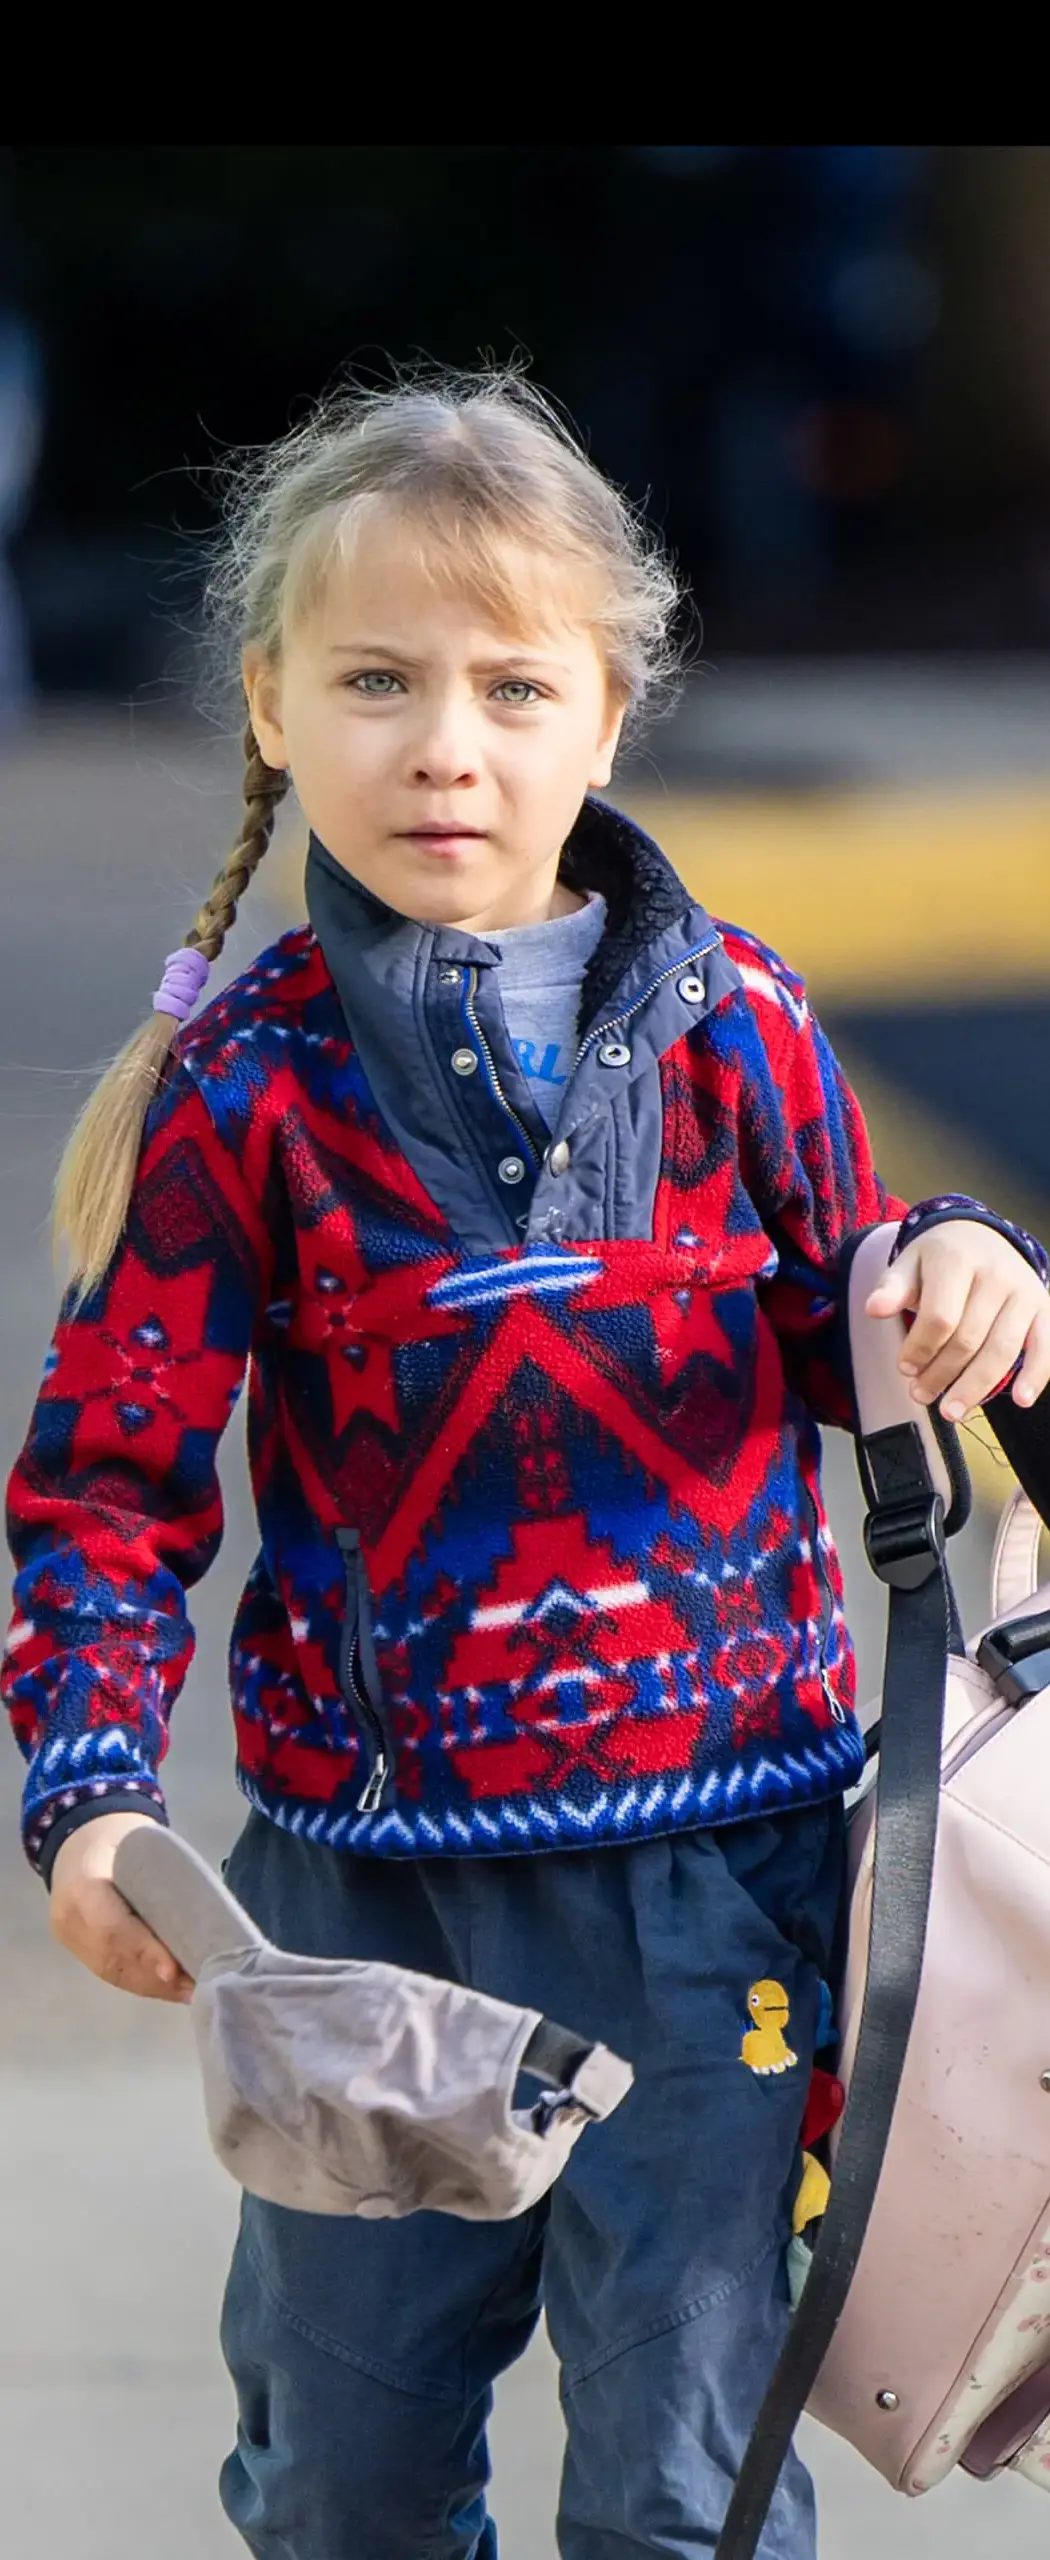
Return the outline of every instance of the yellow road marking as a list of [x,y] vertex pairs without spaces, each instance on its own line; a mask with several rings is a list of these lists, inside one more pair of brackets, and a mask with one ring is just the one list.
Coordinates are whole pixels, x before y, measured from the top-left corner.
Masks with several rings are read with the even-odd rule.
[[629,811],[659,842],[692,893],[713,912],[745,926],[769,942],[807,979],[815,1001],[994,995],[1006,987],[1040,993],[1050,989],[1050,794],[1044,790],[975,791],[956,796],[939,791],[744,798],[683,793],[632,795]]

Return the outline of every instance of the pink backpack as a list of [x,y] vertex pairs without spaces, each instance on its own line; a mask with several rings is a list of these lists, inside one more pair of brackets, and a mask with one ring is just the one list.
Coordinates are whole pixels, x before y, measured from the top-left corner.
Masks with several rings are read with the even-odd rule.
[[1040,1512],[1050,1512],[1050,1397],[1025,1415],[1005,1397],[987,1411],[1023,1485],[1004,1511],[994,1554],[990,1624],[964,1651],[943,1542],[968,1516],[969,1491],[955,1436],[939,1417],[916,1407],[897,1368],[904,1324],[866,1318],[863,1304],[886,1265],[896,1228],[872,1229],[855,1248],[849,1276],[850,1337],[858,1415],[857,1459],[871,1509],[864,1529],[869,1562],[889,1587],[889,1624],[881,1723],[869,1729],[869,1772],[849,1811],[849,1951],[838,2009],[847,2109],[831,2140],[832,2191],[792,2329],[756,2423],[717,2548],[716,2560],[751,2560],[790,2437],[803,2407],[854,2445],[894,2487],[913,2497],[935,2486],[958,2463],[982,2480],[1007,2467],[1050,2488],[1050,1583],[1039,1586]]

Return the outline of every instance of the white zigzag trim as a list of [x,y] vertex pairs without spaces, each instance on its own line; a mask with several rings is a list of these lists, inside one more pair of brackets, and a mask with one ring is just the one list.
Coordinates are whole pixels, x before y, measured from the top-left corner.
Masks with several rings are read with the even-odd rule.
[[[571,1817],[573,1825],[586,1833],[590,1833],[608,1806],[609,1799],[607,1791],[603,1791],[590,1808],[572,1808]],[[565,1812],[569,1813],[569,1809],[562,1800]]]
[[753,1796],[758,1794],[763,1784],[771,1782],[789,1789],[791,1782],[785,1770],[763,1757],[759,1760],[751,1774],[749,1782],[750,1791]]
[[783,1763],[784,1768],[797,1779],[807,1784],[809,1774],[803,1762],[796,1755],[785,1753]]
[[410,1847],[414,1845],[414,1836],[412,1828],[398,1812],[392,1811],[383,1816],[375,1828],[373,1836],[378,1840],[386,1831],[392,1831],[397,1835]]
[[632,1784],[614,1814],[614,1821],[618,1826],[628,1819],[637,1801],[639,1791],[636,1784]]
[[848,1729],[829,1737],[824,1752],[812,1747],[776,1762],[763,1755],[749,1772],[738,1762],[726,1773],[710,1770],[699,1787],[686,1775],[669,1790],[667,1781],[659,1777],[643,1794],[637,1779],[630,1782],[621,1797],[604,1788],[590,1806],[581,1806],[566,1795],[522,1807],[502,1802],[495,1812],[475,1806],[467,1816],[450,1807],[436,1816],[420,1806],[409,1819],[394,1809],[379,1817],[342,1814],[329,1823],[327,1813],[301,1805],[292,1810],[281,1800],[271,1802],[257,1785],[240,1781],[242,1795],[282,1828],[335,1846],[348,1840],[351,1846],[377,1852],[385,1842],[409,1852],[447,1847],[468,1852],[482,1840],[495,1845],[507,1840],[555,1846],[573,1838],[587,1840],[606,1822],[609,1837],[641,1838],[661,1828],[679,1828],[667,1815],[718,1817],[719,1810],[730,1814],[743,1793],[754,1804],[795,1796],[800,1806],[827,1792],[829,1778],[842,1763],[851,1768],[857,1757]]

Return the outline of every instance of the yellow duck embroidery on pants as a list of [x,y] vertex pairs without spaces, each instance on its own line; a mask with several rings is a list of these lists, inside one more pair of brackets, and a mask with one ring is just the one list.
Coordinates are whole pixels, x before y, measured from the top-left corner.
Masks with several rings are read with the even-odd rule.
[[740,2060],[759,2076],[779,2074],[797,2064],[798,2057],[786,2042],[784,2032],[789,2020],[789,2003],[783,1987],[774,1980],[761,1980],[750,1987],[746,2006],[756,2022],[743,2036]]

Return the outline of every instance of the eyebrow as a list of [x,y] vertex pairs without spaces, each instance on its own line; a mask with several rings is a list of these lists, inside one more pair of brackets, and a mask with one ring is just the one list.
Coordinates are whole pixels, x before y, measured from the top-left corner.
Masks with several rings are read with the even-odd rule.
[[[334,657],[365,657],[386,659],[400,667],[418,670],[425,667],[427,662],[411,655],[408,651],[379,642],[363,641],[331,644],[329,654]],[[569,673],[563,663],[523,646],[521,650],[510,650],[497,657],[472,662],[471,672],[482,674],[496,674],[510,667],[530,665],[552,672]]]
[[359,657],[363,656],[387,658],[402,666],[419,667],[425,662],[411,656],[408,652],[377,642],[363,640],[332,644],[329,651],[330,656],[346,656]]

